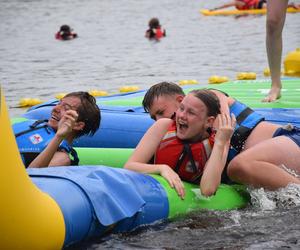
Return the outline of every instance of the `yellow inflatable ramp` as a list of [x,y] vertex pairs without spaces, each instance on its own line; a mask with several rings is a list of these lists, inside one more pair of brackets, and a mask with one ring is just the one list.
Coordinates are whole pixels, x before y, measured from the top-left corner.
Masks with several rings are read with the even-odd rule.
[[[223,9],[219,10],[211,11],[208,9],[201,9],[200,12],[202,15],[209,16],[222,16],[241,15],[261,15],[266,14],[267,10],[265,8],[263,9],[254,9],[246,10],[228,9]],[[287,8],[287,13],[299,13],[300,11],[299,9],[291,8]]]
[[33,184],[28,176],[20,156],[11,127],[3,93],[0,86],[0,169],[0,190],[1,194],[0,219],[0,249],[28,249],[32,250],[37,249],[61,249],[63,245],[65,237],[65,225],[62,213],[56,202],[48,195],[42,192]]

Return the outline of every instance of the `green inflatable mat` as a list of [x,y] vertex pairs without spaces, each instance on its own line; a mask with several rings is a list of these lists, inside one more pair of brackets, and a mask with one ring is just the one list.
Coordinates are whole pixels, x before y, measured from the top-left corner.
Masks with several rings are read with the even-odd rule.
[[[194,89],[201,88],[211,88],[218,89],[227,93],[231,96],[235,98],[253,108],[300,108],[300,78],[294,79],[283,79],[282,82],[283,87],[282,92],[282,97],[275,102],[269,103],[264,103],[260,101],[266,96],[270,88],[271,84],[270,79],[260,80],[243,80],[223,83],[221,84],[211,84],[203,85],[199,84],[195,85],[190,85],[183,88],[186,93]],[[142,102],[144,93],[142,93],[141,96],[136,96],[130,97],[130,95],[125,97],[121,97],[117,100],[101,100],[100,98],[99,104],[117,106],[142,106]]]
[[[188,212],[201,209],[220,210],[226,210],[242,208],[248,205],[250,198],[249,194],[247,192],[245,187],[240,185],[230,185],[221,184],[218,189],[215,195],[208,198],[201,195],[200,192],[199,187],[200,186],[185,182],[184,183],[186,193],[184,201],[179,197],[174,189],[170,187],[169,183],[162,177],[158,175],[150,175],[154,178],[162,185],[168,197],[169,203],[169,214],[168,218],[172,219],[177,217],[181,214],[185,214]],[[132,153],[134,149],[122,148],[75,148],[78,154],[80,161],[79,165],[84,165],[88,167],[88,165],[102,165],[122,168]]]
[[76,151],[80,160],[79,165],[102,165],[120,168],[123,168],[124,165],[132,153],[134,149],[128,148],[75,148]]

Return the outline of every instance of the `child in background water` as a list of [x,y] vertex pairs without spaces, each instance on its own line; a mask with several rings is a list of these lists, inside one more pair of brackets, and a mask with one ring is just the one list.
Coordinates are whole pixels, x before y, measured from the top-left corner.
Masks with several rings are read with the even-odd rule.
[[[259,9],[265,9],[267,6],[267,0],[234,0],[218,7],[211,9],[211,11],[213,11],[230,7],[234,7],[239,10]],[[300,8],[300,5],[298,4],[291,3],[287,5],[287,9],[289,7],[293,8],[298,9]]]
[[59,28],[61,29],[55,34],[55,38],[59,40],[68,40],[73,39],[77,37],[77,34],[73,32],[72,31],[72,30],[69,25],[63,25]]
[[146,31],[145,36],[146,37],[150,39],[154,39],[159,40],[161,38],[166,36],[166,32],[165,29],[162,28],[159,22],[158,18],[151,18],[149,22],[149,29]]

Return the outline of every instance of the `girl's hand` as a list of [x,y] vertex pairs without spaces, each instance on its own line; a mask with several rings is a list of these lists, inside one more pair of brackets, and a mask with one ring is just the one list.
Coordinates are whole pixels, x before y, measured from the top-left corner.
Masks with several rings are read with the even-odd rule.
[[160,175],[164,177],[169,183],[172,188],[176,188],[175,189],[177,193],[181,198],[182,199],[184,199],[185,193],[184,186],[178,174],[171,168],[167,165],[162,164],[159,168],[160,168]]
[[218,117],[218,127],[217,132],[215,138],[215,143],[219,143],[223,145],[230,142],[231,137],[234,131],[234,130],[236,123],[236,119],[234,115],[232,113],[231,117],[227,114],[219,114]]
[[63,116],[60,120],[58,124],[57,135],[58,136],[62,138],[64,138],[69,134],[71,133],[76,122],[78,118],[78,114],[76,111],[72,110],[67,110]]

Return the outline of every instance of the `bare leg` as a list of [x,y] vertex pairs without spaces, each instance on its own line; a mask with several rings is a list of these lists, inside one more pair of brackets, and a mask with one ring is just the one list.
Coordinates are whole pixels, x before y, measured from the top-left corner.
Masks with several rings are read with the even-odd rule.
[[272,83],[271,88],[268,95],[261,101],[266,102],[273,102],[281,97],[281,90],[282,86],[281,81],[281,68],[282,46],[282,32],[285,20],[286,14],[286,9],[288,4],[288,0],[267,0],[267,9],[266,32],[266,43],[268,60],[271,76]]
[[300,4],[290,3],[290,5],[289,3],[287,7],[294,8],[299,10],[300,8]]
[[289,173],[280,167],[283,164],[289,168],[298,172],[299,174],[300,166],[300,150],[299,146],[286,136],[280,136],[262,142],[244,151],[237,156],[229,163],[228,170],[228,174],[231,179],[237,182],[256,187],[263,187],[270,190],[275,190],[281,187],[285,187],[290,183],[300,184],[300,180]]

